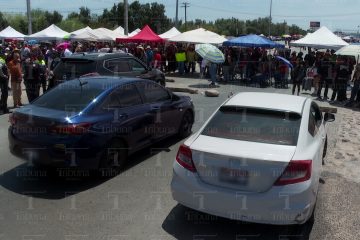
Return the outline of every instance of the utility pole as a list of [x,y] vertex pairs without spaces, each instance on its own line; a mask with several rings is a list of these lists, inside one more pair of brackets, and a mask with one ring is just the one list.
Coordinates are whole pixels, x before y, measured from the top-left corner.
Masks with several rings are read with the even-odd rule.
[[179,3],[179,2],[180,1],[176,0],[176,10],[175,23],[175,27],[179,28],[178,27],[178,9],[179,5],[178,7]]
[[270,0],[270,9],[269,24],[269,34],[268,32],[269,39],[271,35],[271,31],[272,17],[272,0]]
[[127,35],[128,35],[128,30],[129,32],[128,25],[128,0],[124,0],[124,34]]
[[188,2],[184,2],[183,1],[182,6],[185,10],[185,30],[187,30],[187,8],[191,6],[190,5]]
[[31,11],[30,0],[26,0],[27,6],[27,10],[28,26],[28,35],[32,34],[32,20]]

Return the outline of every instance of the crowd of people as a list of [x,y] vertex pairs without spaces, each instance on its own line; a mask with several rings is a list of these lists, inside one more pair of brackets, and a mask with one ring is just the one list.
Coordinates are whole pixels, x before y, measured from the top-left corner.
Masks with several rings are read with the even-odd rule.
[[[73,43],[59,47],[55,44],[31,45],[20,43],[4,43],[0,49],[0,87],[1,91],[0,112],[8,112],[7,100],[10,80],[14,107],[22,106],[21,97],[21,83],[24,82],[29,103],[40,95],[40,89],[44,92],[48,89],[47,80],[51,75],[51,71],[62,58],[78,53],[105,52],[103,53],[123,52],[132,54],[144,62],[149,67],[157,68],[166,73],[176,73],[180,75],[193,75],[198,71],[200,78],[209,78],[210,86],[214,86],[221,82],[227,83],[236,80],[249,84],[255,83],[263,87],[272,86],[286,88],[289,82],[293,83],[292,94],[299,95],[301,90],[309,92],[320,100],[340,101],[348,106],[360,103],[360,65],[355,66],[355,59],[350,57],[336,56],[334,51],[313,51],[309,48],[305,57],[303,52],[293,52],[289,49],[276,50],[272,52],[261,48],[242,48],[220,47],[224,54],[225,60],[223,64],[216,64],[208,61],[196,53],[194,44],[122,44],[114,45],[103,43]],[[350,99],[347,101],[346,91],[350,80],[354,81]],[[329,87],[333,90],[329,97]]]

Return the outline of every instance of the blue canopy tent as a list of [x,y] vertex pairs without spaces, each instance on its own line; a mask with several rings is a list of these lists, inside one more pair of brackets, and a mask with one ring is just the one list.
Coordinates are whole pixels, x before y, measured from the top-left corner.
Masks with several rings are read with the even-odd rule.
[[272,48],[282,48],[286,47],[282,44],[277,43],[272,41],[268,39],[267,38],[252,34],[252,35],[241,36],[241,37],[236,38],[223,42],[223,46],[229,46],[248,47],[253,47]]

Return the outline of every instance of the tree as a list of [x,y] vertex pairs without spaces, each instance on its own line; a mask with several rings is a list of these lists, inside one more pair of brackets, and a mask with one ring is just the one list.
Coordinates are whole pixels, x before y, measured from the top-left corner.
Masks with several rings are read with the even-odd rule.
[[0,28],[1,30],[7,27],[8,26],[8,22],[3,14],[0,12]]
[[59,12],[55,11],[52,13],[51,13],[47,11],[45,13],[45,17],[47,20],[47,21],[50,25],[53,24],[58,24],[62,21],[63,17]]
[[89,8],[85,7],[81,7],[79,13],[78,17],[80,22],[86,25],[89,25],[91,21],[91,12]]
[[[51,12],[38,9],[32,10],[33,24],[33,32],[42,30],[52,24],[56,24],[65,30],[70,32],[86,26],[94,28],[103,27],[112,29],[116,26],[124,26],[124,5],[122,0],[118,4],[114,4],[110,9],[104,9],[101,15],[92,14],[89,8],[85,7],[81,7],[78,12],[71,12],[64,21],[62,14],[56,11]],[[219,34],[229,36],[238,36],[246,34],[261,34],[268,35],[269,27],[269,18],[261,18],[250,20],[243,20],[235,18],[223,18],[213,21],[206,21],[199,19],[187,22],[187,31],[201,27]],[[165,15],[165,6],[156,2],[142,4],[138,1],[134,1],[129,6],[129,30],[131,31],[142,27],[147,24],[157,33],[162,33],[168,30],[172,26],[174,26],[174,22]],[[26,33],[28,28],[26,15],[22,14],[9,15],[0,13],[0,29],[9,25],[21,32]],[[306,31],[295,25],[290,26],[285,22],[271,24],[271,35],[278,36],[285,34],[300,34],[305,35]],[[183,21],[179,21],[179,31],[185,30]]]
[[8,23],[8,25],[12,27],[16,30],[23,33],[27,33],[28,28],[26,16],[21,14],[14,14],[16,15],[10,14],[4,14],[4,16]]
[[[161,33],[169,29],[172,24],[170,19],[165,15],[165,7],[163,4],[159,4],[155,2],[150,4],[142,4],[137,1],[133,1],[129,6],[129,31],[133,30],[137,28],[141,28],[147,24],[156,32]],[[105,27],[109,28],[113,28],[120,25],[123,26],[124,20],[124,6],[122,1],[116,5],[115,3],[110,10],[104,9],[103,14],[99,16],[99,20],[103,25]]]
[[59,22],[59,27],[64,30],[68,32],[72,32],[79,29],[86,27],[86,25],[85,25],[77,20],[77,19],[72,18],[68,18],[60,23]]

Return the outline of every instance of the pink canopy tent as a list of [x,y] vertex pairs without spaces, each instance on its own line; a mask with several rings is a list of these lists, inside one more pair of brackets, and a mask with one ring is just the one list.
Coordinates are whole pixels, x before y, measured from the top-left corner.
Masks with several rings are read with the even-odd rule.
[[147,24],[140,32],[132,37],[126,38],[116,38],[116,42],[118,43],[123,42],[163,42],[164,40],[155,33],[152,30]]

